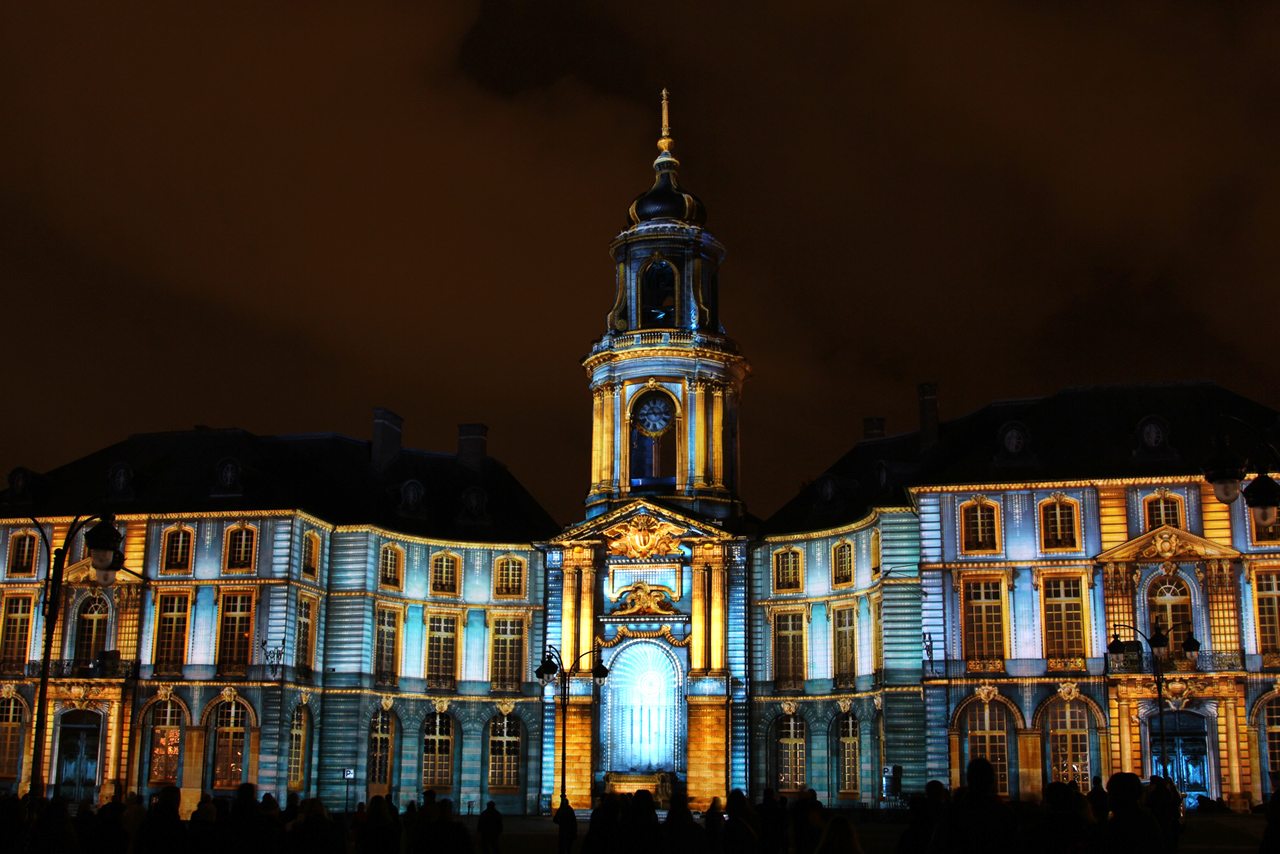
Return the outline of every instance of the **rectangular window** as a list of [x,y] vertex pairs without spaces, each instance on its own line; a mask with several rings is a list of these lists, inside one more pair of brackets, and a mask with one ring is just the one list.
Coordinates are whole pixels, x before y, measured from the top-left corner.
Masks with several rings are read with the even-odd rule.
[[997,525],[997,507],[992,503],[985,502],[966,505],[962,510],[963,534],[962,548],[966,552],[996,552],[999,548]]
[[1181,527],[1180,520],[1179,503],[1176,499],[1168,497],[1158,497],[1146,501],[1147,530],[1152,530],[1165,525],[1177,528]]
[[853,607],[837,609],[834,613],[835,647],[835,684],[840,687],[852,686],[856,680],[856,611]]
[[1091,783],[1089,755],[1089,740],[1087,711],[1082,704],[1059,702],[1051,709],[1049,722],[1050,736],[1050,765],[1053,782],[1076,783],[1082,792],[1087,792]]
[[167,674],[180,673],[185,660],[189,606],[189,598],[187,594],[161,594],[159,598],[155,652],[155,669],[158,674]]
[[502,558],[497,561],[496,572],[495,595],[507,597],[519,597],[524,595],[524,562],[517,558]]
[[1280,653],[1280,572],[1258,572],[1255,577],[1254,589],[1257,603],[1258,619],[1259,651],[1264,654],[1269,653]]
[[307,724],[307,713],[304,707],[300,705],[296,708],[291,721],[288,761],[288,773],[287,786],[290,791],[302,791],[305,787]]
[[153,712],[153,719],[149,783],[162,785],[176,783],[181,746],[181,710],[177,703],[170,701],[157,705]]
[[456,661],[456,639],[457,617],[450,615],[428,615],[427,675],[428,687],[433,688],[453,689],[455,685]]
[[490,727],[489,756],[489,789],[515,789],[519,784],[520,746],[520,729],[518,719],[511,715],[491,718]]
[[301,568],[303,577],[314,580],[318,574],[318,565],[320,545],[318,536],[314,533],[308,533],[303,536],[302,545]]
[[458,595],[458,557],[445,553],[439,553],[432,560],[431,591],[434,595]]
[[845,715],[840,722],[840,796],[848,798],[858,797],[860,789],[859,738],[858,721],[851,715]]
[[1046,550],[1078,549],[1076,529],[1075,505],[1068,500],[1052,500],[1043,504],[1041,511],[1042,547]]
[[0,780],[13,781],[17,778],[21,748],[22,707],[17,698],[0,699]]
[[492,689],[500,691],[517,691],[521,688],[523,665],[523,635],[524,621],[520,619],[493,619],[493,630],[491,670]]
[[398,630],[401,616],[397,610],[386,608],[378,608],[376,618],[375,659],[374,666],[376,683],[382,685],[395,685],[398,681]]
[[[1050,669],[1072,669],[1070,659],[1082,659],[1085,655],[1082,586],[1080,578],[1046,578],[1043,583],[1044,597],[1044,621],[1045,655],[1049,662]],[[1085,664],[1080,660],[1079,664],[1082,668]]]
[[4,600],[4,617],[3,626],[0,630],[0,664],[6,672],[13,672],[17,668],[25,668],[28,658],[32,602],[31,597],[10,597]]
[[20,533],[13,536],[10,540],[10,549],[8,569],[8,575],[18,577],[29,577],[34,575],[37,538],[34,534]]
[[1265,707],[1265,723],[1267,743],[1269,771],[1273,773],[1280,772],[1280,701],[1272,699]]
[[793,549],[778,552],[774,556],[775,590],[780,591],[787,591],[800,590],[802,586],[801,565],[801,556],[799,551]]
[[297,666],[310,670],[313,665],[313,629],[316,604],[315,600],[301,596],[298,601],[297,633],[296,640],[295,661]]
[[253,528],[242,526],[231,530],[227,538],[226,570],[230,572],[247,572],[253,569],[253,563],[256,532]]
[[873,669],[878,674],[884,669],[883,621],[883,602],[879,597],[871,599],[873,650]]
[[964,654],[968,662],[986,662],[993,666],[997,663],[1002,670],[1005,656],[1004,648],[1003,607],[1002,584],[998,581],[966,582],[964,588],[965,613],[965,643]]
[[775,689],[780,690],[798,690],[802,688],[805,677],[804,622],[804,614],[800,612],[783,612],[775,614],[774,623],[774,661]]
[[214,789],[234,789],[243,782],[243,766],[246,725],[246,716],[244,707],[237,702],[221,703],[217,712],[215,738],[214,769]]
[[833,550],[832,562],[833,566],[833,586],[839,586],[852,584],[854,580],[854,572],[853,549],[850,543],[841,542]]
[[249,593],[224,593],[221,599],[219,629],[218,668],[220,673],[229,674],[244,673],[249,663],[253,630],[253,595]]
[[171,530],[166,534],[163,564],[163,571],[167,572],[182,573],[189,572],[191,565],[192,533],[188,530],[183,528],[176,528]]
[[1271,543],[1280,541],[1280,521],[1268,526],[1259,526],[1252,520],[1252,513],[1249,513],[1250,523],[1253,527],[1254,535],[1254,542],[1259,544],[1264,543]]

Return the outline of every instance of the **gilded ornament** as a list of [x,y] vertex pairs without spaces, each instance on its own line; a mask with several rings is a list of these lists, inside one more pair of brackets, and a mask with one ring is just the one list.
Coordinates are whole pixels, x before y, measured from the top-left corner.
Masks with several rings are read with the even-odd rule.
[[156,695],[157,700],[161,702],[167,702],[171,700],[173,695],[173,686],[168,684],[162,684],[157,688]]
[[1064,682],[1059,684],[1058,690],[1058,694],[1063,701],[1070,702],[1077,700],[1081,695],[1076,682]]
[[883,695],[878,694],[873,697],[873,703],[874,707],[878,710],[882,710],[883,706]]
[[384,711],[390,711],[394,704],[394,696],[389,694],[385,694],[381,696],[380,705]]
[[625,589],[619,598],[623,600],[622,606],[613,612],[613,616],[635,614],[675,614],[676,610],[670,601],[669,594],[665,588],[659,587],[652,587],[644,581],[637,581],[630,587]]
[[308,705],[311,696],[311,692],[303,689],[300,693],[300,701],[302,705]]
[[7,699],[13,698],[16,694],[16,686],[12,683],[6,683],[0,686],[0,698]]
[[847,714],[850,710],[852,706],[852,698],[839,698],[837,701],[837,705],[841,713]]
[[789,715],[796,715],[798,708],[798,703],[794,700],[783,700],[781,703],[781,707],[784,714]]
[[447,698],[435,698],[433,701],[433,706],[436,713],[443,714],[447,712],[450,702]]
[[984,683],[975,688],[975,694],[983,703],[990,703],[999,693],[997,687],[989,683]]
[[514,701],[507,699],[497,701],[496,706],[498,710],[502,715],[507,716],[512,714],[515,708],[515,704]]
[[223,702],[230,703],[234,703],[237,697],[237,692],[235,688],[230,686],[225,688],[220,692]]
[[603,532],[604,536],[610,540],[609,547],[612,554],[635,559],[644,559],[654,555],[666,555],[676,552],[679,547],[678,535],[683,532],[679,527],[651,516],[642,514]]

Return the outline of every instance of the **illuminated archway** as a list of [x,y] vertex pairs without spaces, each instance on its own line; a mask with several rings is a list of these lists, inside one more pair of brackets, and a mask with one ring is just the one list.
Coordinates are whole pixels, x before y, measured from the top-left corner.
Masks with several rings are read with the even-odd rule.
[[625,645],[609,661],[610,673],[603,691],[602,739],[605,750],[605,770],[626,773],[682,772],[684,768],[684,678],[680,666],[671,652],[659,642],[639,641]]

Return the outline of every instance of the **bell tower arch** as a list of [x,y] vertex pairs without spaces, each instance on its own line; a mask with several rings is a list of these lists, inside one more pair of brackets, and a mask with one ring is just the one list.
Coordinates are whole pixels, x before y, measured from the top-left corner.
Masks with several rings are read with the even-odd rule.
[[653,186],[634,200],[628,209],[629,225],[609,246],[615,266],[616,292],[605,330],[583,362],[593,395],[593,454],[586,515],[591,518],[635,497],[657,498],[716,519],[732,518],[745,512],[739,496],[738,406],[749,366],[723,328],[720,317],[719,272],[725,249],[705,228],[706,210],[699,198],[681,188],[669,122],[668,93],[663,91],[661,134]]

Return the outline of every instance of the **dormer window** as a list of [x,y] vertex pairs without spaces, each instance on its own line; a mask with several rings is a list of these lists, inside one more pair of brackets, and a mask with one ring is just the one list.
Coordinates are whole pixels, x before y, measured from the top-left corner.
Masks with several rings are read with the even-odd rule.
[[379,583],[382,588],[400,589],[402,582],[403,552],[398,546],[388,544],[382,547],[380,554],[379,569]]
[[965,554],[985,553],[998,553],[1000,549],[999,522],[999,509],[997,505],[983,496],[975,496],[973,500],[961,505],[960,511],[961,527],[961,548]]
[[1050,499],[1041,503],[1040,510],[1042,549],[1047,551],[1054,550],[1075,550],[1079,549],[1078,528],[1078,504],[1061,493],[1055,493]]

